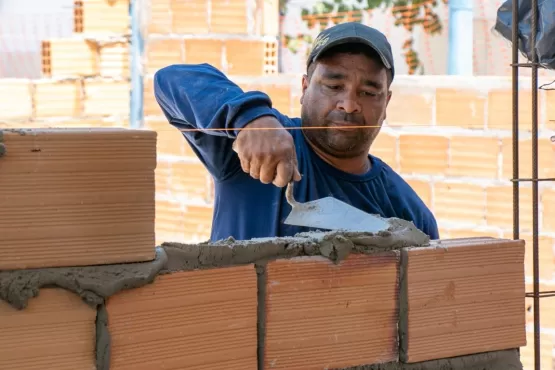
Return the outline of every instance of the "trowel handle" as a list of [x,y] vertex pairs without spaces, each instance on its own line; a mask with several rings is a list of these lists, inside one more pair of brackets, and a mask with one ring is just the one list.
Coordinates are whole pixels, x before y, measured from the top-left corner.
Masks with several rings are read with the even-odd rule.
[[294,199],[293,191],[294,187],[294,184],[292,180],[291,182],[289,182],[286,189],[286,194],[285,192],[287,202],[294,208],[300,204]]

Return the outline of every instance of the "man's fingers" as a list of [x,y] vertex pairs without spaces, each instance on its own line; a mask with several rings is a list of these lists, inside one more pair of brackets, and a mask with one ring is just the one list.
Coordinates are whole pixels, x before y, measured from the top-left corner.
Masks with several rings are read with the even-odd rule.
[[275,179],[273,180],[273,184],[278,187],[285,187],[290,181],[292,177],[293,171],[291,170],[293,170],[292,166],[290,162],[280,161],[277,166]]
[[261,164],[259,160],[254,159],[250,161],[249,166],[249,172],[250,176],[256,179],[259,179],[260,177]]

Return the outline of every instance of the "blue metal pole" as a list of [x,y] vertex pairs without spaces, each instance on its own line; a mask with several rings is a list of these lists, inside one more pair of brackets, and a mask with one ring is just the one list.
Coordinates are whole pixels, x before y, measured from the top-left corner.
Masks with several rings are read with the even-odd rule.
[[131,128],[141,128],[143,124],[143,68],[142,64],[144,48],[144,42],[142,33],[141,10],[142,0],[132,0],[130,8],[131,22],[131,40],[130,61],[131,83],[130,110],[130,124]]
[[448,75],[473,75],[473,0],[449,0],[449,19],[448,52]]

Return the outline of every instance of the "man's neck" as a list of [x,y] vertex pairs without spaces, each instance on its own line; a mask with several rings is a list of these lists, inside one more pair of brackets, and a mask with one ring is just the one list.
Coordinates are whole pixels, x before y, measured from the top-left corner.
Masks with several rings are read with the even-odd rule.
[[362,175],[368,172],[372,168],[371,162],[368,155],[363,155],[353,158],[340,158],[334,157],[324,152],[314,145],[309,142],[309,144],[316,154],[323,160],[327,163],[336,168],[347,173],[358,175]]

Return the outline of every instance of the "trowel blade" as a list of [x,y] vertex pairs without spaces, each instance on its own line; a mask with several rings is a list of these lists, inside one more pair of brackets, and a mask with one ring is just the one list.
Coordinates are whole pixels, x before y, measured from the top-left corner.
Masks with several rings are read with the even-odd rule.
[[342,230],[360,232],[377,232],[389,229],[388,222],[378,217],[359,210],[359,209],[337,199],[332,197],[327,197],[318,200],[297,204],[283,223],[290,225],[332,230]]

